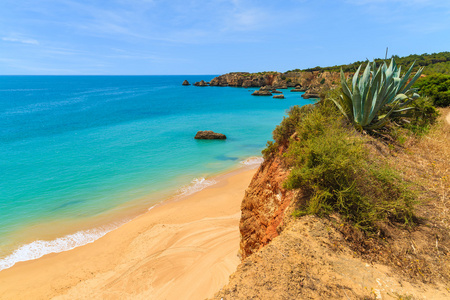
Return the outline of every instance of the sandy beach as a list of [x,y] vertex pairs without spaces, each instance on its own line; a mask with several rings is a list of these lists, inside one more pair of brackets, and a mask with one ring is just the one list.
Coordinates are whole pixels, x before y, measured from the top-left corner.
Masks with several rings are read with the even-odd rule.
[[11,268],[0,272],[0,299],[143,299],[203,299],[211,296],[227,283],[228,277],[238,266],[240,203],[255,171],[244,168],[221,177],[218,183],[181,200],[169,202],[158,206],[92,243],[69,251],[48,255],[36,260],[18,263]]

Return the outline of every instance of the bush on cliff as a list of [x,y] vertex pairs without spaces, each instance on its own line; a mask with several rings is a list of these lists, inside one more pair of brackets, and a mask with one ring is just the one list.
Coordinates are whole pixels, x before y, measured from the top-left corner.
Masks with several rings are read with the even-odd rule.
[[275,143],[288,145],[284,155],[286,163],[291,170],[290,174],[284,185],[289,189],[301,188],[309,194],[309,198],[295,214],[299,215],[308,214],[325,215],[335,212],[340,213],[343,218],[357,227],[370,232],[378,232],[380,222],[399,222],[403,224],[411,224],[413,220],[413,197],[394,170],[388,168],[386,163],[378,157],[372,158],[366,145],[368,137],[364,136],[351,125],[330,100],[322,100],[313,108],[298,108],[294,107],[290,110],[289,115],[274,131]]
[[445,107],[450,106],[450,75],[437,74],[421,78],[418,80],[415,86],[419,88],[419,93],[422,95],[428,96],[432,99],[434,106]]

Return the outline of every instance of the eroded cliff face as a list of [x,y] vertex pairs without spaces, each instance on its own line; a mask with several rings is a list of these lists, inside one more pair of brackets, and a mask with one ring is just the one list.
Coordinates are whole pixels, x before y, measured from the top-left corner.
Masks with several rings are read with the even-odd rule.
[[283,188],[283,183],[289,172],[283,165],[280,158],[276,157],[264,161],[254,176],[245,194],[241,207],[240,234],[241,232],[240,252],[241,258],[244,259],[269,243],[274,238],[279,235],[283,228],[285,213],[298,192],[290,191]]

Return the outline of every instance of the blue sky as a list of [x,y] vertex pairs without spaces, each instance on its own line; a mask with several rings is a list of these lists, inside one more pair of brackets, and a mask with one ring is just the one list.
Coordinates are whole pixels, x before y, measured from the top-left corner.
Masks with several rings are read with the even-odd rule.
[[219,74],[235,71],[284,71],[292,69],[335,65],[384,56],[387,46],[390,54],[403,55],[450,51],[450,0],[283,0],[279,1],[227,0],[198,1],[194,0],[106,0],[0,0],[0,74],[63,75],[106,75],[207,74]]

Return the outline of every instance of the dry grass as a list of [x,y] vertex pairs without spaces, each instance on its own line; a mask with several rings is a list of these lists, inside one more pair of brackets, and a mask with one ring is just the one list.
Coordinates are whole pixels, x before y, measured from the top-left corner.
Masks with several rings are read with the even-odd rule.
[[423,217],[427,218],[427,212],[423,208],[429,209],[433,207],[433,218],[436,218],[440,225],[448,229],[450,228],[450,216],[449,214],[450,204],[450,125],[446,119],[450,112],[450,108],[440,109],[441,115],[437,123],[426,136],[419,138],[412,138],[408,139],[404,146],[404,150],[396,153],[396,157],[390,160],[391,166],[401,170],[405,180],[413,183],[413,188],[417,189],[419,200],[423,203],[421,213],[425,214]]

